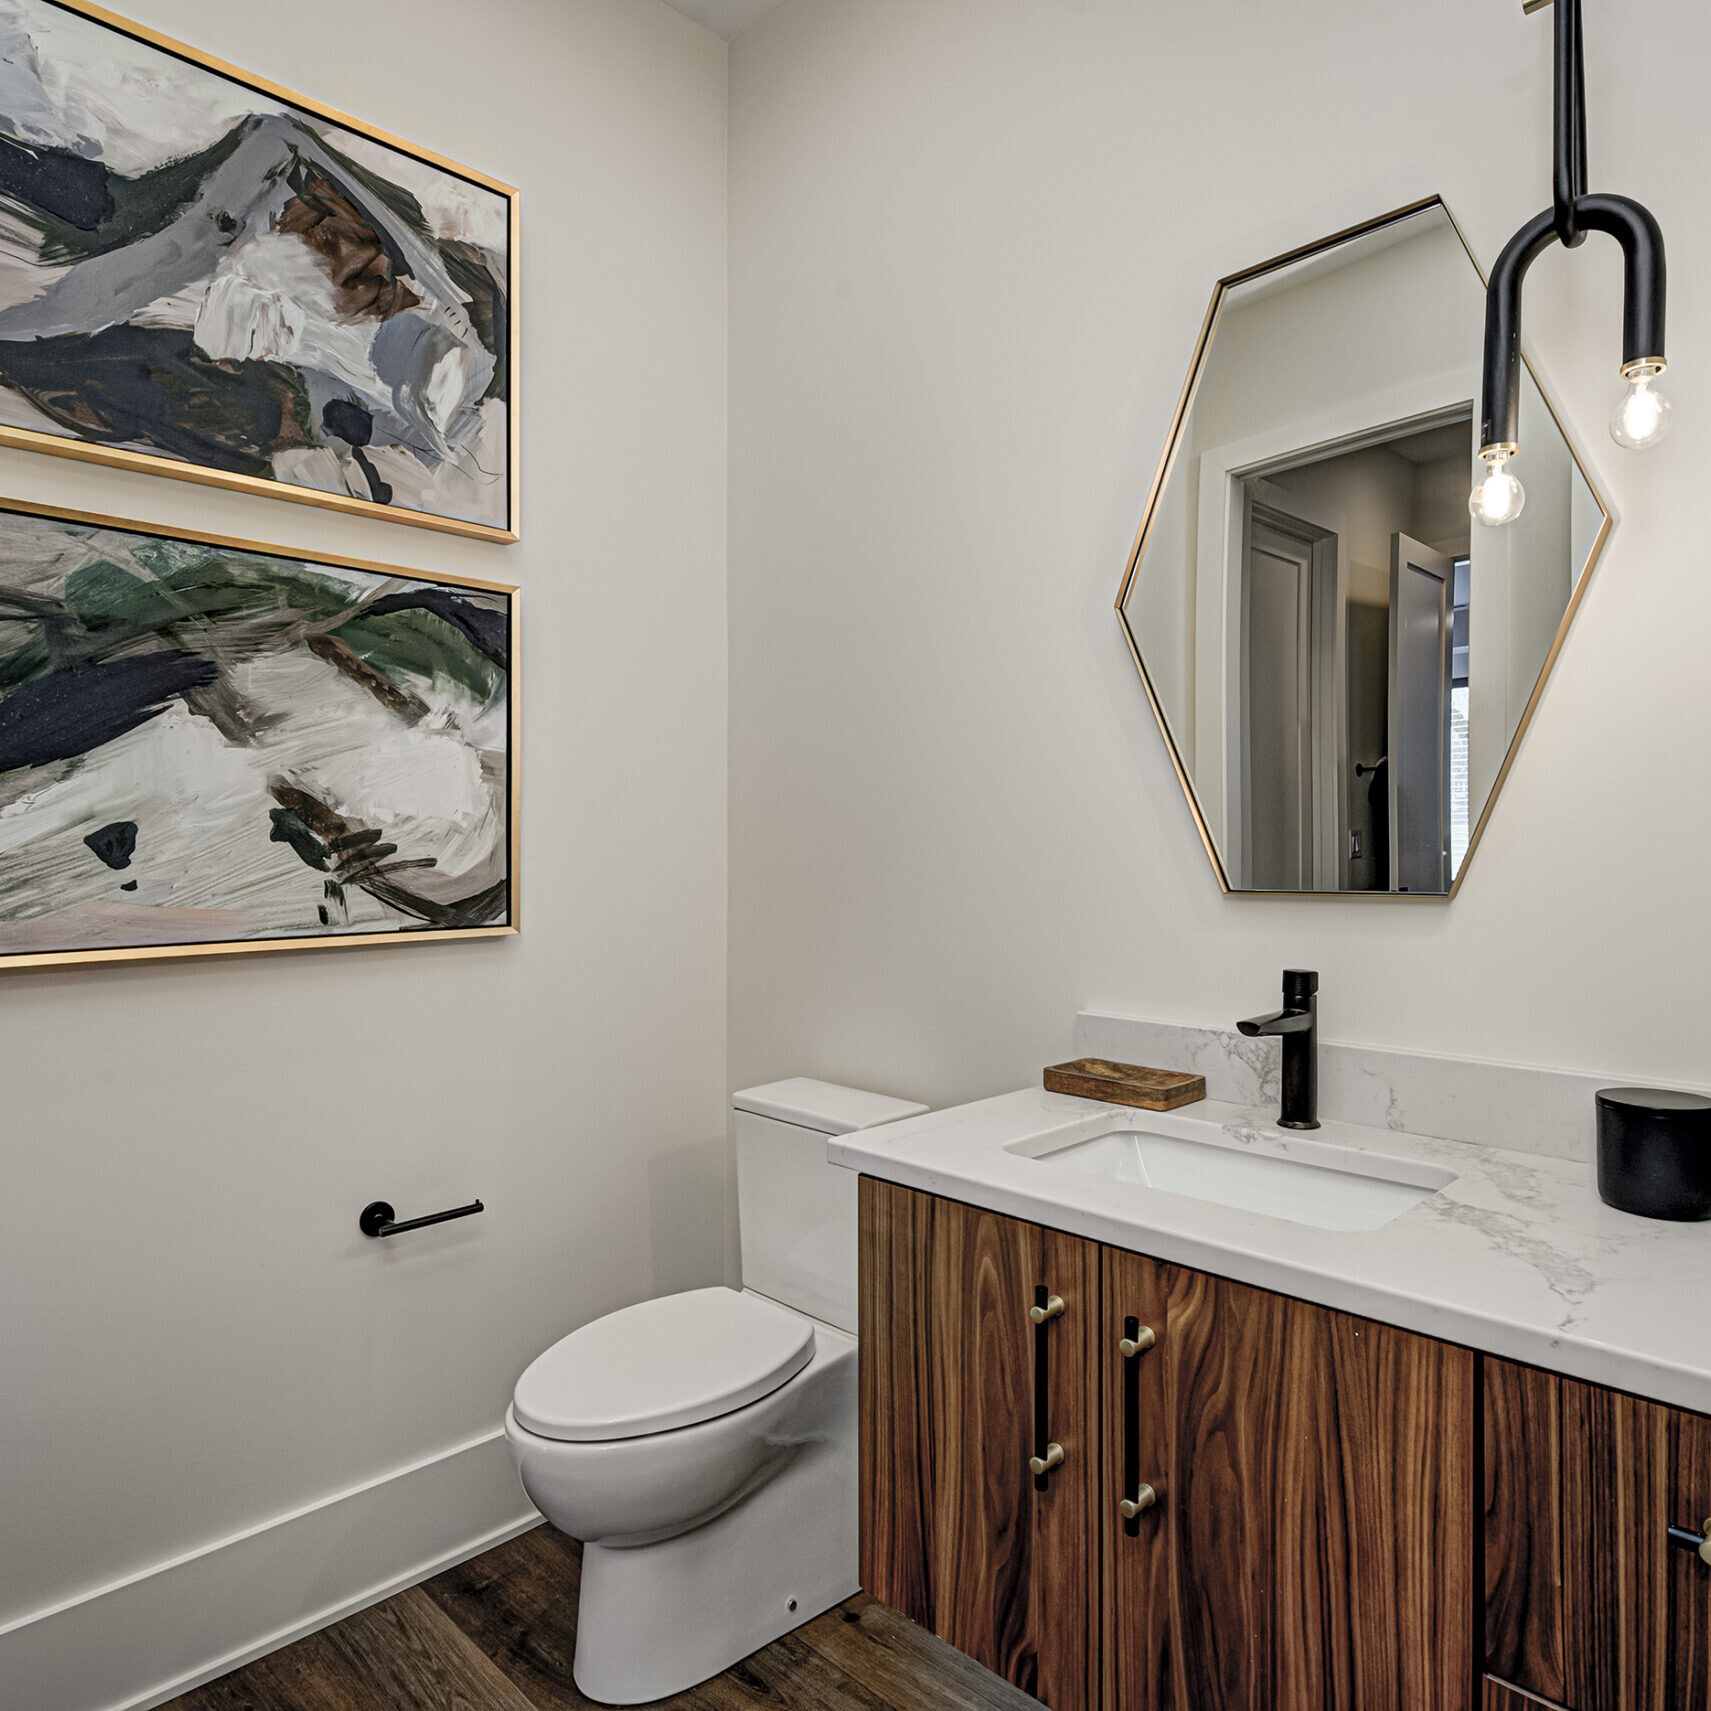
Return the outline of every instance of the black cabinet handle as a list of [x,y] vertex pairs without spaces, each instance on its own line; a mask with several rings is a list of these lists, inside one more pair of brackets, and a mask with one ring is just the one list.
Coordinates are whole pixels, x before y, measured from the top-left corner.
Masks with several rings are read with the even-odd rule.
[[1141,1513],[1156,1504],[1157,1494],[1153,1486],[1140,1478],[1139,1415],[1139,1364],[1141,1355],[1156,1344],[1156,1336],[1151,1327],[1143,1326],[1135,1315],[1124,1319],[1124,1335],[1117,1346],[1124,1362],[1123,1496],[1118,1505],[1125,1534],[1132,1537],[1139,1533]]
[[1702,1524],[1702,1531],[1697,1532],[1672,1525],[1667,1527],[1666,1534],[1669,1543],[1681,1549],[1693,1551],[1707,1564],[1711,1564],[1711,1517]]
[[395,1221],[394,1207],[383,1201],[374,1201],[364,1208],[359,1219],[359,1227],[365,1236],[377,1238],[395,1235],[482,1212],[485,1208],[479,1198],[471,1204],[400,1222]]
[[1028,1464],[1036,1491],[1048,1490],[1050,1473],[1064,1461],[1062,1444],[1051,1441],[1049,1433],[1049,1361],[1050,1321],[1065,1313],[1065,1302],[1042,1285],[1036,1286],[1034,1303],[1027,1314],[1034,1327],[1034,1436],[1035,1452]]

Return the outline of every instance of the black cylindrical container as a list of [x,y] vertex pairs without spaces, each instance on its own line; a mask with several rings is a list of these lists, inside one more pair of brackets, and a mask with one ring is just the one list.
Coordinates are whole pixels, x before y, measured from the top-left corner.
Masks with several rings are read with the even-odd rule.
[[1711,1218],[1711,1098],[1684,1092],[1637,1088],[1608,1088],[1596,1093],[1598,1132],[1597,1182],[1601,1199],[1617,1209],[1647,1217],[1681,1221]]

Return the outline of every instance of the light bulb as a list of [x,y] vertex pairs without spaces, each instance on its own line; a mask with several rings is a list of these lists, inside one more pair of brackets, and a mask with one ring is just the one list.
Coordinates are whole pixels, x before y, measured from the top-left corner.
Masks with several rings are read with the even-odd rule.
[[1623,369],[1630,386],[1611,418],[1610,431],[1616,443],[1628,449],[1643,450],[1655,445],[1667,435],[1671,421],[1671,406],[1669,400],[1651,384],[1661,369],[1661,364],[1635,363]]
[[1495,527],[1509,523],[1521,514],[1525,501],[1524,489],[1517,478],[1507,472],[1507,455],[1487,457],[1487,471],[1475,484],[1469,500],[1469,513],[1483,525]]

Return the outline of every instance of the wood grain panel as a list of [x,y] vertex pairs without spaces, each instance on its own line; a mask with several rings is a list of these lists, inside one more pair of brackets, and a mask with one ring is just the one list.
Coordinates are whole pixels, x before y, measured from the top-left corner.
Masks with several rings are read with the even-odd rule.
[[1711,1711],[1711,1568],[1666,1542],[1670,1523],[1696,1528],[1711,1514],[1711,1420],[1586,1383],[1489,1358],[1485,1362],[1485,1520],[1487,1669],[1528,1692],[1581,1711]]
[[1483,1684],[1482,1711],[1564,1711],[1563,1707],[1523,1692],[1494,1676],[1486,1676]]
[[1566,1654],[1566,1703],[1577,1711],[1666,1711],[1667,1623],[1668,1410],[1613,1391],[1573,1381],[1557,1380],[1560,1403]]
[[1033,1483],[1026,1464],[1032,1450],[1033,1418],[1030,1305],[1042,1278],[1039,1233],[1030,1225],[941,1201],[932,1208],[933,1228],[926,1308],[932,1382],[931,1419],[933,1572],[931,1628],[946,1641],[1029,1692],[1039,1692],[1033,1549]]
[[[1666,1561],[1669,1650],[1668,1703],[1685,1711],[1711,1711],[1711,1569],[1690,1552],[1669,1550]],[[1667,1523],[1700,1529],[1711,1515],[1711,1418],[1672,1409],[1669,1424],[1670,1466]]]
[[1175,1567],[1173,1662],[1179,1711],[1361,1711],[1377,1705],[1467,1711],[1474,1692],[1474,1357],[1467,1351],[1180,1268],[1171,1268],[1165,1366],[1175,1441],[1170,1479]]
[[1099,1387],[1100,1250],[1098,1244],[1047,1229],[1041,1231],[1041,1280],[1066,1301],[1066,1313],[1049,1327],[1050,1343],[1048,1416],[1053,1437],[1063,1445],[1067,1456],[1043,1494],[1032,1490],[1035,1568],[1029,1587],[1039,1662],[1034,1694],[1056,1711],[1099,1707],[1101,1615],[1099,1487],[1101,1446]]
[[[1102,1487],[1104,1559],[1104,1704],[1107,1711],[1173,1711],[1180,1704],[1173,1661],[1171,1609],[1174,1530],[1164,1338],[1168,1335],[1168,1270],[1151,1259],[1108,1247],[1103,1251],[1102,1402],[1104,1451]],[[1138,1477],[1159,1492],[1157,1506],[1139,1516],[1131,1534],[1115,1509],[1124,1494],[1125,1364],[1115,1346],[1130,1316],[1152,1329],[1159,1342],[1137,1358]]]
[[1486,1359],[1483,1363],[1483,1472],[1485,1616],[1485,1668],[1506,1683],[1524,1683],[1532,1692],[1561,1701],[1566,1692],[1562,1546],[1561,1390],[1555,1378],[1505,1362]]
[[[1057,1711],[1090,1711],[1096,1702],[1098,1519],[1090,1498],[1099,1454],[1096,1375],[1097,1246],[1038,1227],[865,1178],[861,1183],[862,1571],[865,1589]],[[1038,1493],[1026,1464],[1033,1449],[1033,1328],[1027,1313],[1039,1284],[1064,1297],[1066,1313],[1049,1324],[1049,1420],[1067,1456]]]
[[926,1335],[933,1199],[865,1176],[859,1179],[859,1230],[858,1247],[860,1415],[860,1580],[872,1595],[924,1627],[933,1627],[933,1530],[930,1338]]

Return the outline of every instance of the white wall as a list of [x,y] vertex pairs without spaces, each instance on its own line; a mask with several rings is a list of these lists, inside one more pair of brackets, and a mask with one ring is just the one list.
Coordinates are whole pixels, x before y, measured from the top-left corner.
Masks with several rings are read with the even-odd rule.
[[1070,1051],[1070,1015],[1083,1004],[1224,1027],[1272,999],[1283,964],[1318,966],[1328,1037],[1664,1079],[1703,1080],[1711,922],[1702,906],[1711,804],[1679,771],[1711,722],[1711,593],[1692,495],[1711,448],[1703,107],[1695,80],[1711,49],[1711,11],[1683,0],[1591,9],[1586,22],[1595,185],[1643,198],[1670,238],[1673,438],[1643,459],[1612,447],[1603,425],[1620,392],[1620,265],[1608,241],[1545,256],[1528,281],[1528,340],[1623,517],[1460,897],[1453,903],[1221,898],[1109,609],[1214,278],[1428,193],[1443,192],[1486,262],[1549,195],[1550,23],[1488,0],[1354,6],[1335,0],[1135,5],[1132,0],[790,0],[732,51],[732,1078],[812,1072],[942,1102],[1018,1086]]
[[[0,1626],[496,1430],[517,1374],[551,1340],[618,1303],[726,1276],[725,927],[725,45],[656,0],[492,0],[475,11],[447,0],[297,0],[293,7],[134,0],[124,10],[221,57],[519,185],[523,194],[523,543],[494,546],[20,452],[0,451],[0,493],[515,583],[524,588],[522,937],[490,942],[0,976],[0,1302]],[[528,1512],[499,1446],[467,1480],[339,1508],[322,1557],[270,1560],[265,1539],[129,1630],[102,1599],[0,1636],[0,1703],[110,1705],[253,1628],[283,1625]],[[377,1244],[356,1233],[357,1211],[382,1196],[407,1216],[480,1195],[488,1212],[444,1230]]]
[[[1514,462],[1526,494],[1522,517],[1501,528],[1473,527],[1470,551],[1469,672],[1469,813],[1477,821],[1542,669],[1587,556],[1577,540],[1577,523],[1592,501],[1536,387],[1522,371],[1518,444],[1524,449]],[[1592,452],[1604,465],[1624,459],[1607,437]]]

